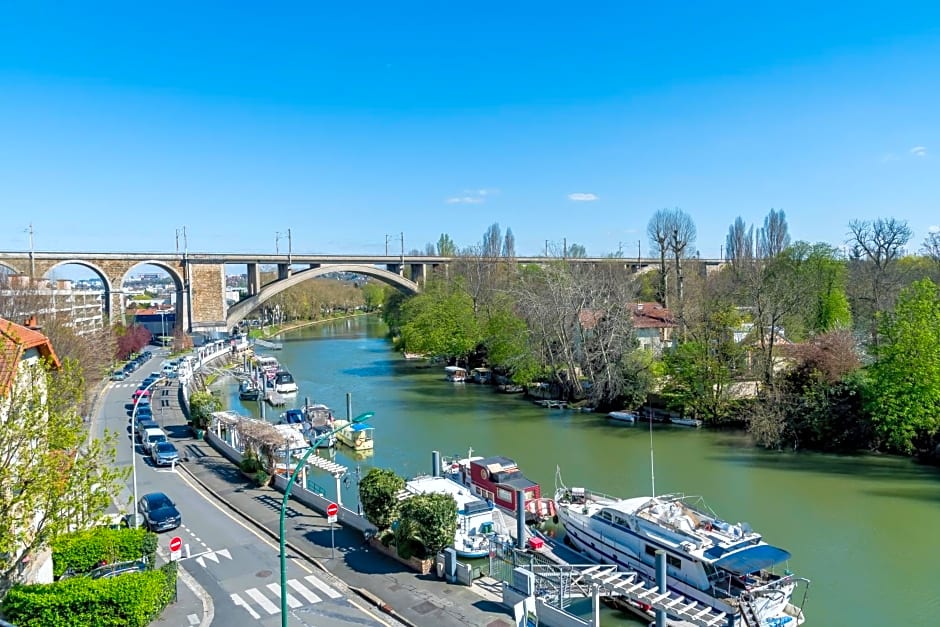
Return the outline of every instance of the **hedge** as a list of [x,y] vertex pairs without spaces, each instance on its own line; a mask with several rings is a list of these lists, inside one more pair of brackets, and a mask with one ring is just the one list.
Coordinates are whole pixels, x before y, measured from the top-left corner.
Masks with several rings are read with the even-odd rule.
[[98,527],[61,536],[52,542],[53,564],[53,576],[57,578],[70,569],[77,573],[85,573],[93,569],[105,560],[109,563],[138,560],[144,557],[152,569],[156,559],[157,535],[141,528],[135,529],[126,528],[120,529],[113,529],[105,527]]
[[170,601],[175,598],[176,568],[174,563],[157,570],[124,574],[106,579],[72,578],[51,584],[17,585],[10,589],[2,603],[2,609],[5,619],[21,627],[144,627],[159,615]]

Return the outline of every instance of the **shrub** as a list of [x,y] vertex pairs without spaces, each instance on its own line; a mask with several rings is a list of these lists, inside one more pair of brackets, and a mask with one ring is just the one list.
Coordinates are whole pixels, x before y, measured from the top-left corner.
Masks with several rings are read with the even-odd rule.
[[359,495],[366,518],[380,530],[388,528],[397,515],[398,500],[397,495],[405,486],[405,480],[391,470],[376,468],[372,468],[362,480],[359,485]]
[[52,542],[53,564],[53,575],[58,578],[69,569],[77,573],[84,573],[94,569],[103,559],[110,563],[137,560],[144,556],[152,567],[156,556],[157,538],[156,534],[140,529],[98,527],[64,535],[57,538]]
[[245,456],[239,464],[239,467],[242,472],[246,474],[253,475],[262,470],[260,461],[255,456]]
[[255,472],[254,477],[255,482],[260,486],[265,486],[269,484],[271,477],[272,476],[265,471],[260,469]]

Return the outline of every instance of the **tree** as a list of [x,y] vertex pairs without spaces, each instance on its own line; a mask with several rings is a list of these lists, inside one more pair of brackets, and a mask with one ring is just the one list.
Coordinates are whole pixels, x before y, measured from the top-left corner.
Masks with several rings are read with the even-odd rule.
[[444,357],[452,357],[465,360],[481,341],[482,336],[470,296],[456,283],[430,282],[424,291],[405,302],[402,308],[401,338],[404,348],[410,351]]
[[494,223],[488,228],[483,237],[482,254],[483,258],[496,258],[500,257],[503,242],[500,227],[498,223]]
[[431,493],[422,493],[404,500],[399,507],[400,524],[409,531],[406,537],[398,537],[399,548],[405,540],[420,542],[424,548],[424,557],[434,556],[446,547],[453,545],[457,526],[457,503],[451,494]]
[[782,253],[790,244],[790,239],[785,214],[782,210],[771,210],[765,218],[763,228],[758,231],[758,256],[765,258],[774,257]]
[[533,356],[529,341],[529,333],[525,320],[516,314],[508,297],[503,296],[489,311],[483,326],[483,343],[487,352],[487,360],[491,366],[503,368],[510,373],[512,380],[518,384],[526,384],[531,382],[539,371],[538,363]]
[[82,403],[83,384],[81,371],[73,361],[66,360],[58,371],[47,361],[31,367],[23,366],[15,383],[3,393],[0,403],[6,410],[5,418],[0,425],[0,506],[0,580],[8,585],[19,565],[73,526],[87,526],[103,520],[106,509],[117,496],[127,476],[126,469],[114,469],[117,435],[107,431],[104,438],[89,441],[83,419],[78,410]]
[[851,268],[853,275],[850,285],[854,287],[853,307],[857,320],[869,328],[862,328],[871,338],[873,344],[878,344],[878,326],[874,321],[877,315],[889,311],[900,286],[900,275],[898,271],[898,262],[913,233],[905,221],[890,218],[886,219],[879,218],[873,221],[855,220],[849,223],[849,244],[852,250],[853,261]]
[[437,255],[443,257],[453,257],[457,255],[457,247],[448,234],[442,233],[437,243]]
[[726,240],[724,256],[735,267],[754,258],[753,227],[747,227],[743,219],[739,216],[730,227]]
[[940,430],[940,291],[932,281],[924,279],[915,283],[900,293],[893,313],[885,315],[881,318],[878,330],[881,340],[874,350],[876,361],[869,368],[870,383],[866,394],[865,405],[871,416],[876,431],[889,450],[910,453],[921,447]]
[[924,255],[928,257],[933,263],[935,272],[940,273],[940,231],[930,231],[924,241],[921,249]]
[[511,259],[516,257],[515,238],[510,228],[507,228],[503,244],[502,253],[503,257]]
[[568,258],[579,259],[587,257],[587,252],[585,246],[577,243],[573,243],[568,246],[566,256]]
[[405,488],[405,480],[393,471],[373,467],[359,483],[359,497],[366,518],[380,530],[389,528],[398,515],[398,493]]
[[670,213],[669,230],[670,228],[668,244],[674,259],[675,267],[677,301],[680,326],[684,326],[683,320],[683,308],[684,304],[683,293],[684,278],[682,272],[681,260],[693,249],[697,233],[694,222],[691,217],[679,208],[675,208]]
[[670,209],[658,209],[649,221],[647,228],[651,251],[659,256],[660,260],[659,270],[660,274],[660,282],[657,300],[662,303],[668,308],[667,288],[668,284],[667,278],[668,274],[666,260],[669,248],[667,244],[671,234]]
[[209,427],[213,413],[222,410],[222,403],[220,399],[207,390],[197,390],[192,393],[189,402],[189,415],[193,428],[199,430],[205,430]]

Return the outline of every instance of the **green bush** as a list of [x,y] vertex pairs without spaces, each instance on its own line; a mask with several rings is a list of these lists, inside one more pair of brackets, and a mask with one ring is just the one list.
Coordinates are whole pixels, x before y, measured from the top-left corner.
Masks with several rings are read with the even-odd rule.
[[267,486],[271,478],[270,474],[263,470],[260,469],[255,472],[254,477],[255,481],[258,486]]
[[157,542],[157,535],[142,529],[96,527],[91,529],[75,532],[58,537],[52,542],[53,565],[53,576],[57,578],[70,569],[77,573],[85,573],[95,568],[103,559],[110,563],[138,560],[144,557],[152,567],[155,562]]
[[247,456],[238,464],[241,471],[247,474],[253,475],[262,469],[260,461],[255,456]]
[[0,606],[6,619],[21,627],[144,627],[159,615],[175,594],[175,563],[172,569],[163,569],[138,573],[129,573],[106,579],[74,578],[52,584],[18,585],[11,588]]

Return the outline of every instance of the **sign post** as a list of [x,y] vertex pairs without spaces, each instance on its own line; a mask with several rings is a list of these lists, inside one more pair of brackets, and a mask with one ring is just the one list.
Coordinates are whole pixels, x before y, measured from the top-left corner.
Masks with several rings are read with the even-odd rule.
[[337,520],[339,508],[336,503],[329,503],[326,509],[328,520],[330,524],[331,536],[331,559],[335,558],[335,546],[334,525]]
[[169,545],[170,553],[170,557],[171,561],[178,561],[181,557],[182,541],[179,536],[175,536],[170,539]]

